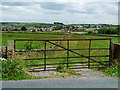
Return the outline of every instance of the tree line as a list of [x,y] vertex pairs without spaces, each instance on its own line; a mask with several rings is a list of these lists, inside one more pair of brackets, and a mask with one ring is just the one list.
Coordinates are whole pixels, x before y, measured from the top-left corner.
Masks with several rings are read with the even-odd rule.
[[98,34],[119,34],[120,32],[120,25],[116,26],[118,27],[113,26],[107,27],[103,27],[98,30]]

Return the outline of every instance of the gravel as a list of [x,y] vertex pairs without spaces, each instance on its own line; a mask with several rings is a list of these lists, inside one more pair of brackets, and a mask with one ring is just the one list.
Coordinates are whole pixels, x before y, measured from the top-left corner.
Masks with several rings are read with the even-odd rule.
[[[71,69],[77,72],[75,73],[81,73],[81,74],[86,76],[89,77],[101,77],[105,76],[102,72],[88,69]],[[55,70],[53,71],[47,71],[34,72],[30,72],[31,75],[36,76],[47,76],[55,74],[63,74],[65,73],[56,72]],[[38,70],[39,71],[39,69],[35,69]],[[79,67],[81,66],[76,66]],[[54,69],[55,69],[55,68],[54,67]]]
[[43,71],[39,72],[30,72],[31,75],[36,76],[47,76],[55,74],[63,74],[65,73],[61,73],[54,71]]

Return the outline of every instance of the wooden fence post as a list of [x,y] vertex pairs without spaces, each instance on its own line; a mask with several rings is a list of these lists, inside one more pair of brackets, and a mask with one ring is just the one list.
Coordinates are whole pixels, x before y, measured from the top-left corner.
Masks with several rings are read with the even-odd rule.
[[114,52],[115,50],[114,55],[114,59],[119,61],[120,59],[120,44],[114,44],[115,48],[114,46]]
[[15,57],[14,58],[15,52],[15,41],[14,40],[11,40],[7,41],[8,46],[7,44],[7,58],[10,59],[14,59]]

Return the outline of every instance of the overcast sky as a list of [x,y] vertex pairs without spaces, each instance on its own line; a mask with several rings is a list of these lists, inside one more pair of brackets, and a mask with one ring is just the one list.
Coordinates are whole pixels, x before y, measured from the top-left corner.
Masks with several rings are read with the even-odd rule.
[[90,0],[89,2],[86,0],[51,0],[53,1],[48,0],[44,1],[46,0],[22,0],[18,2],[18,0],[5,0],[0,3],[0,8],[3,10],[0,10],[0,17],[1,15],[0,21],[6,21],[13,22],[11,21],[18,22],[33,22],[48,23],[52,23],[56,21],[61,22],[67,24],[72,24],[70,23],[79,24],[83,23],[96,24],[102,23],[111,24],[118,24],[118,0],[110,0],[106,2],[101,0],[102,1]]

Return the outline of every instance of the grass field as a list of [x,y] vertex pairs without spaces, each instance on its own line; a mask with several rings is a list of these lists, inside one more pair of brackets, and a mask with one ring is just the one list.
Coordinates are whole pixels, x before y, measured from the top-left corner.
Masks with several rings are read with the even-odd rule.
[[[3,45],[1,46],[6,46],[7,44],[7,40],[13,40],[19,38],[60,38],[65,35],[69,37],[70,38],[109,38],[105,36],[100,36],[86,35],[73,34],[69,35],[70,34],[66,35],[66,33],[60,33],[56,32],[50,33],[24,33],[14,32],[16,33],[12,32],[10,32],[6,33],[8,32],[3,32],[2,35],[2,42],[0,42],[0,46]],[[117,43],[118,43],[118,38],[116,37],[109,37],[112,38],[112,42]]]
[[[74,34],[64,33],[59,33],[55,32],[51,33],[18,33],[20,32],[12,33],[4,33],[6,32],[2,33],[2,43],[0,43],[0,45],[5,46],[7,45],[7,40],[13,40],[19,38],[63,38],[61,37],[65,36],[65,38],[109,38],[105,36],[101,36],[85,35]],[[89,46],[89,45],[88,41],[74,41],[70,42],[70,49],[84,48],[88,48]],[[92,41],[91,43],[91,47],[94,48],[108,48],[109,46],[109,41]],[[67,51],[59,51],[55,52],[51,51],[52,52],[47,52],[47,58],[65,57],[66,57],[67,53]],[[96,55],[100,56],[101,55],[107,55],[109,54],[109,50],[92,50],[91,53],[92,56]],[[23,55],[22,58],[43,58],[44,56],[44,54],[42,53],[34,53],[30,55]],[[59,63],[63,62],[61,63],[66,63],[67,59],[51,59],[46,61],[47,64]],[[43,49],[44,47],[44,42],[40,41],[42,42],[32,42],[33,49]],[[44,60],[33,60],[35,61],[30,60],[32,61],[28,61],[24,62],[28,65],[41,64],[45,63],[44,62]],[[25,45],[29,42],[18,41],[17,43],[16,41],[16,45],[17,49],[25,49]],[[87,63],[88,59],[86,58],[70,58],[69,61],[70,62],[84,62],[86,61]],[[74,50],[74,51],[82,54],[83,55],[88,56],[89,53],[88,50]],[[109,58],[107,57],[95,57],[92,59],[96,59],[98,61],[105,61],[107,60],[108,62]],[[117,43],[118,43],[118,38],[114,37],[110,37],[112,38],[112,42]],[[80,56],[78,55],[77,55],[71,52],[69,52],[69,55],[70,57],[74,56]],[[61,45],[65,47],[67,47],[66,44],[67,43],[63,41],[62,43],[61,41]],[[54,45],[47,43],[47,48],[51,47],[52,46]],[[16,57],[20,59],[22,57],[20,56]],[[94,64],[98,64],[99,63],[95,63],[94,61]],[[55,48],[58,49],[58,48],[59,47]],[[92,64],[93,61],[91,61]],[[54,65],[57,66],[59,65]],[[54,43],[56,43],[55,41]]]

